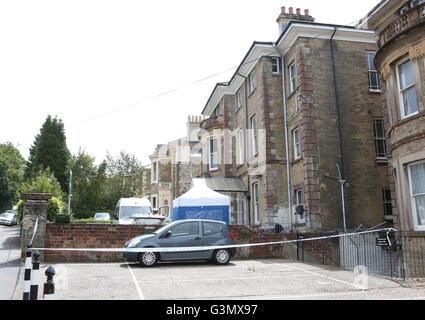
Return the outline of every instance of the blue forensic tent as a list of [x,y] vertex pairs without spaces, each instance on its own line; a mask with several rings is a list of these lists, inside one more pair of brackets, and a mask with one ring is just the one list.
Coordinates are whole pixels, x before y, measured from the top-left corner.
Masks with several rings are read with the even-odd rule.
[[219,221],[223,221],[229,224],[230,222],[230,205],[231,199],[229,197],[209,189],[204,179],[193,179],[193,187],[185,194],[173,201],[172,220],[175,221],[190,219],[201,219]]

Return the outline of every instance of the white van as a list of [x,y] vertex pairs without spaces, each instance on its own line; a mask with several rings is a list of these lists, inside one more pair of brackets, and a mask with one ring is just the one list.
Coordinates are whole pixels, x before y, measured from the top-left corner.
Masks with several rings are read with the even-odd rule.
[[114,217],[119,222],[117,223],[127,225],[132,224],[155,225],[163,224],[165,220],[169,219],[161,215],[157,214],[157,210],[153,211],[152,206],[150,202],[147,198],[123,198],[118,201],[116,207]]

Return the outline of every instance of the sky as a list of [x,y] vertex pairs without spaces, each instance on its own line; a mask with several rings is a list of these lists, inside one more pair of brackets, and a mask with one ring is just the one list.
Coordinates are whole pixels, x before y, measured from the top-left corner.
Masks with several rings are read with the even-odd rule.
[[95,157],[95,163],[101,163],[107,152],[116,157],[121,150],[135,155],[146,166],[156,146],[186,136],[186,123],[188,115],[200,115],[216,83],[229,80],[254,41],[276,41],[279,35],[276,21],[282,6],[307,9],[317,22],[345,25],[351,24],[363,18],[380,0],[335,1],[291,0],[214,0],[159,0],[155,1],[115,0],[83,0],[61,1],[32,0],[8,1],[2,0],[0,4],[0,143],[12,142],[24,158],[28,158],[30,147],[48,115],[56,116],[64,122],[68,148],[75,155],[80,149]]

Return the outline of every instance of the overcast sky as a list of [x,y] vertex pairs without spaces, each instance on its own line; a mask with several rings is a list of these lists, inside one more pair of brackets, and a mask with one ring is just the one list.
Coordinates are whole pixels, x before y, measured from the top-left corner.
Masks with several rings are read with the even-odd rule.
[[375,0],[339,1],[287,0],[214,0],[169,0],[145,1],[121,0],[23,1],[0,1],[0,106],[1,110],[0,143],[12,142],[26,159],[35,136],[48,115],[57,116],[65,123],[68,148],[75,154],[80,147],[96,158],[96,163],[102,161],[107,151],[115,156],[122,150],[136,155],[143,164],[149,164],[149,156],[157,145],[185,136],[187,116],[201,113],[216,83],[229,80],[254,41],[277,41],[278,27],[276,22],[281,6],[308,9],[317,22],[347,25],[358,20],[367,14],[379,1]]

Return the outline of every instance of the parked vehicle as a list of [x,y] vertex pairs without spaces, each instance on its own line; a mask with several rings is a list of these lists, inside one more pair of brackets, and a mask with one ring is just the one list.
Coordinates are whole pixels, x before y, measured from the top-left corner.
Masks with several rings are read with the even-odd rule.
[[96,213],[94,217],[94,220],[98,220],[105,221],[111,220],[110,214],[108,213]]
[[[1,214],[0,215],[0,224],[3,225],[12,226],[17,224],[17,221],[16,214],[10,212],[6,212]],[[7,210],[10,211],[12,210]]]
[[118,201],[115,211],[114,218],[120,224],[141,224],[156,225],[164,223],[164,221],[169,221],[169,217],[161,216],[163,215],[158,214],[159,209],[154,211],[152,208],[150,201],[146,198],[123,198]]
[[[230,233],[228,225],[224,222],[213,221],[209,220],[183,220],[174,222],[157,230],[152,234],[144,235],[131,239],[125,244],[124,248],[170,248],[177,247],[226,246],[235,244],[233,235]],[[236,248],[231,249],[226,249],[180,252],[160,252],[162,253],[146,252],[139,253],[127,252],[124,253],[124,259],[130,262],[140,262],[142,266],[149,267],[155,266],[160,261],[202,260],[207,260],[219,265],[227,265],[236,253]]]

